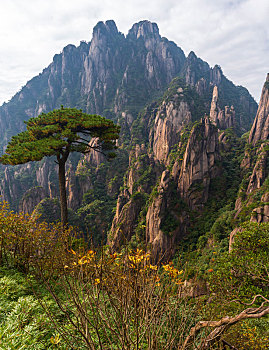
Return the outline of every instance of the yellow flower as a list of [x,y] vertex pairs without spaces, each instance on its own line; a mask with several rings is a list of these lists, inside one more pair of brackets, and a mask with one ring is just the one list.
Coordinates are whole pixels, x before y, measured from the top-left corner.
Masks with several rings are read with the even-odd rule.
[[100,283],[100,279],[98,278],[96,278],[95,281],[95,285],[99,284]]
[[51,337],[50,340],[52,344],[58,344],[61,340],[60,336],[59,335],[58,333],[55,337]]

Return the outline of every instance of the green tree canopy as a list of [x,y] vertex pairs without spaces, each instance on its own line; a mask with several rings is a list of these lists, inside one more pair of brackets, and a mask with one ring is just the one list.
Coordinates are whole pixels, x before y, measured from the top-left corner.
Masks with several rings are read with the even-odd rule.
[[[104,153],[111,157],[115,155],[110,151],[116,148],[115,143],[119,136],[119,126],[115,125],[112,121],[98,115],[91,115],[84,113],[80,110],[69,108],[62,108],[55,110],[45,114],[43,113],[35,118],[30,118],[26,123],[27,127],[25,131],[13,136],[6,149],[6,153],[0,159],[0,163],[14,165],[26,163],[30,161],[38,161],[47,156],[56,156],[59,167],[59,181],[60,193],[61,215],[63,225],[67,224],[67,206],[65,182],[65,164],[69,155],[71,152],[88,153],[93,149]],[[89,143],[92,138],[96,138],[97,142],[90,146]]]

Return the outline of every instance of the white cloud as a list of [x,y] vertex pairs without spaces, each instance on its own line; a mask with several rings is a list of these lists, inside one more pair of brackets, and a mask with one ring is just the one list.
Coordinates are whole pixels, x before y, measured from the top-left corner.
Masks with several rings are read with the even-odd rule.
[[64,0],[28,0],[23,2],[19,0],[2,0],[0,16],[0,103],[11,98],[27,81],[40,72],[51,62],[54,54],[58,53],[69,43],[78,45],[81,40],[90,41],[93,27],[100,20],[114,19],[120,31],[126,34],[133,24],[143,19],[148,19],[157,23],[160,29],[160,34],[173,41],[184,50],[186,54],[191,50],[211,65],[220,64],[226,76],[236,84],[246,86],[258,100],[266,74],[269,70],[268,64],[269,50],[269,28],[268,24],[269,8],[269,0],[165,0],[126,0],[104,1],[82,0],[70,1]]

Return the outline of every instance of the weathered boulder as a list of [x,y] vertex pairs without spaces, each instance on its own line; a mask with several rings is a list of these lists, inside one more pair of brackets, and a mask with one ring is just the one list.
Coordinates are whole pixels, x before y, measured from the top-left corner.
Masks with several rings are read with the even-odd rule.
[[262,196],[261,201],[263,204],[263,205],[259,207],[254,209],[250,220],[252,222],[262,223],[265,222],[269,222],[269,192],[267,192]]

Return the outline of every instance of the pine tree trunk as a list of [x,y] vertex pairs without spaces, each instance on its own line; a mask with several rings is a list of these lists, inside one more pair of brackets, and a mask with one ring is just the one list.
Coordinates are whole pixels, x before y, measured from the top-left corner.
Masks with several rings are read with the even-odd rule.
[[65,164],[66,160],[62,159],[58,159],[59,169],[59,182],[60,198],[61,218],[61,222],[63,227],[65,227],[68,223],[68,217],[67,202],[66,189],[65,170]]

